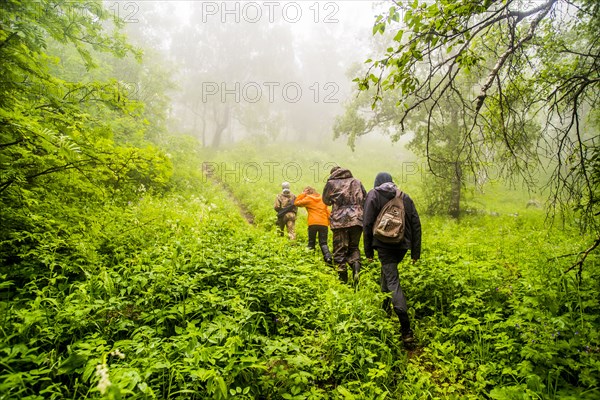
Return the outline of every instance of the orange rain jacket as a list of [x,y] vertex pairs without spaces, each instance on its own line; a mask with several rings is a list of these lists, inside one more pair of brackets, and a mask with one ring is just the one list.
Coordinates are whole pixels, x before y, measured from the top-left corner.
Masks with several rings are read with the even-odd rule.
[[297,206],[306,208],[308,213],[308,226],[315,225],[329,226],[329,218],[330,212],[328,207],[323,203],[321,195],[316,193],[308,195],[303,192],[298,195],[294,203]]

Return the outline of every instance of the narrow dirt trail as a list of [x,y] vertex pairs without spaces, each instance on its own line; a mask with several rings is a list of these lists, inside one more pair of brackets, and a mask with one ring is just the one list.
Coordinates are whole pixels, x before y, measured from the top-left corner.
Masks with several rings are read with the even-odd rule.
[[249,225],[255,226],[255,217],[252,212],[248,209],[246,205],[237,198],[229,185],[214,174],[212,169],[206,167],[206,164],[203,164],[202,169],[205,176],[209,179],[216,185],[223,189],[226,193],[228,197],[236,206],[239,210],[240,214]]

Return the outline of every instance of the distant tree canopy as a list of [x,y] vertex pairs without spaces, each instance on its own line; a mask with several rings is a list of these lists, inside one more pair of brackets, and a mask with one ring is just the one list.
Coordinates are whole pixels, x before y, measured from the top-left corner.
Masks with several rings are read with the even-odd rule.
[[[369,120],[383,120],[397,128],[397,137],[418,124],[425,128],[420,139],[424,145],[424,153],[431,162],[435,128],[440,112],[448,98],[457,99],[460,109],[456,114],[465,126],[458,145],[462,160],[472,169],[495,167],[507,175],[518,173],[528,176],[531,167],[546,164],[552,167],[550,207],[573,206],[581,213],[584,226],[600,232],[597,216],[600,211],[600,149],[598,145],[600,78],[600,3],[594,0],[551,0],[536,2],[512,0],[469,0],[422,2],[398,2],[376,19],[372,32],[390,34],[390,43],[383,56],[368,61],[368,72],[356,80],[360,91],[370,91],[374,116],[355,115],[361,121],[351,129],[338,129],[338,135],[348,135],[350,140],[369,131]],[[393,93],[396,107],[390,114],[385,92]],[[464,90],[465,82],[470,82],[470,89]],[[418,122],[410,120],[419,116]]]
[[[142,54],[127,43],[121,31],[122,22],[103,6],[103,1],[28,1],[8,0],[0,8],[0,171],[0,263],[11,265],[32,257],[34,249],[56,245],[60,248],[68,246],[61,241],[80,226],[89,226],[88,215],[84,211],[109,202],[121,204],[139,196],[140,191],[165,189],[173,170],[169,158],[150,141],[159,137],[164,125],[165,111],[150,107],[135,98],[144,90],[135,90],[151,82],[135,61]],[[164,94],[161,87],[154,86],[155,103],[164,104]],[[57,232],[56,238],[47,232]],[[127,74],[129,81],[121,80]],[[73,238],[73,248],[78,246]]]
[[[148,143],[144,141],[147,123],[144,118],[153,118],[144,113],[144,104],[131,98],[132,87],[139,86],[139,81],[124,82],[117,78],[116,63],[102,59],[101,54],[122,58],[130,54],[140,57],[140,53],[129,45],[119,31],[120,21],[104,8],[101,1],[57,2],[48,0],[39,2],[9,1],[0,10],[0,78],[2,85],[0,96],[0,195],[9,196],[23,189],[30,189],[38,185],[48,187],[48,182],[40,182],[41,178],[67,171],[76,171],[89,182],[122,184],[130,179],[139,186],[138,177],[145,174],[142,170],[150,164],[164,164],[159,155],[146,148]],[[107,28],[107,23],[113,21],[113,28]]]

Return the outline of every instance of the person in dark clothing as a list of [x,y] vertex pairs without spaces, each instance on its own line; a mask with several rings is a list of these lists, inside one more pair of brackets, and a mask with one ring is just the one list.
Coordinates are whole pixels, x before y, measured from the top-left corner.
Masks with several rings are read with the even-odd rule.
[[352,176],[350,171],[337,166],[331,169],[329,178],[323,190],[322,200],[327,205],[333,206],[330,216],[330,227],[333,233],[333,258],[341,282],[347,283],[348,279],[347,265],[351,265],[353,272],[353,282],[357,284],[361,266],[359,244],[362,233],[363,213],[363,206],[366,195],[366,191],[360,181]]
[[402,197],[405,211],[405,228],[403,240],[399,243],[383,243],[373,236],[373,227],[379,213],[386,203],[395,197],[398,189],[394,183],[391,175],[386,172],[381,172],[375,178],[374,189],[370,190],[365,201],[363,225],[365,257],[372,259],[376,249],[381,266],[381,286],[382,292],[391,292],[392,296],[384,301],[383,307],[389,314],[390,302],[401,323],[402,340],[408,347],[414,340],[407,311],[407,302],[399,282],[398,265],[409,250],[413,263],[419,260],[421,251],[421,228],[420,219],[413,201],[406,193],[402,193]]

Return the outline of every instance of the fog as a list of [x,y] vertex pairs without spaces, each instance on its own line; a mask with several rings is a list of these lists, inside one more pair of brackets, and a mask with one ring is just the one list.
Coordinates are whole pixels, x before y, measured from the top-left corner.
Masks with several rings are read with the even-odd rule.
[[370,52],[374,17],[380,4],[371,1],[299,2],[280,1],[252,2],[164,1],[116,2],[110,7],[125,21],[130,41],[144,49],[146,60],[161,64],[165,71],[165,79],[171,79],[169,121],[170,131],[194,135],[207,147],[218,148],[250,138],[265,141],[301,142],[319,144],[333,140],[332,127],[336,116],[342,113],[344,104],[352,94],[353,86],[351,68],[356,72],[368,57]]

